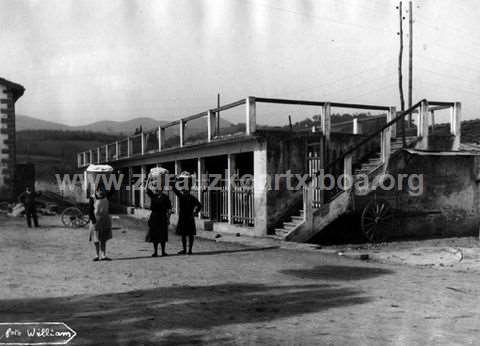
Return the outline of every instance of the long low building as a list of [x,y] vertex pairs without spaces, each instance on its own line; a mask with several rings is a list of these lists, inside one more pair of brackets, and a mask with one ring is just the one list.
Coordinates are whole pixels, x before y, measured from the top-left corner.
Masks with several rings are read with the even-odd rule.
[[[338,218],[352,210],[357,193],[356,189],[333,186],[327,189],[321,186],[319,171],[331,174],[335,179],[343,175],[350,175],[356,179],[363,174],[372,179],[386,173],[400,152],[407,150],[438,151],[433,145],[441,141],[443,150],[458,151],[460,143],[460,104],[453,102],[435,102],[423,100],[405,112],[396,112],[396,107],[328,102],[248,97],[239,101],[178,120],[162,126],[77,155],[78,167],[84,169],[91,163],[98,164],[107,163],[113,166],[117,175],[123,177],[122,184],[115,195],[116,201],[128,207],[134,215],[148,216],[149,200],[144,188],[138,181],[147,174],[152,167],[163,167],[175,174],[187,171],[198,178],[192,191],[205,206],[198,218],[198,227],[206,229],[256,236],[268,236],[297,241],[308,241]],[[257,125],[257,104],[293,105],[318,107],[321,114],[320,128],[297,129],[293,127],[276,128]],[[331,113],[333,108],[375,111],[384,115],[363,119],[354,119],[351,123],[331,124]],[[435,112],[442,110],[450,111],[450,129],[442,141],[434,140]],[[245,123],[221,129],[218,114],[231,109],[243,111]],[[189,122],[205,122],[205,131],[189,132]],[[415,125],[405,128],[406,117],[411,114],[416,117]],[[176,197],[169,191],[172,203],[176,212]],[[366,195],[375,193],[373,186]]]

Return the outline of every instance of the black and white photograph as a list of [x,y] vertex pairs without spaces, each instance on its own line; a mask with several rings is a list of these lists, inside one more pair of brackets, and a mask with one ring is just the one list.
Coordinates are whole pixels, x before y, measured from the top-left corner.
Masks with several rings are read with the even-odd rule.
[[473,0],[0,0],[0,345],[366,345],[478,345],[480,339],[480,6]]

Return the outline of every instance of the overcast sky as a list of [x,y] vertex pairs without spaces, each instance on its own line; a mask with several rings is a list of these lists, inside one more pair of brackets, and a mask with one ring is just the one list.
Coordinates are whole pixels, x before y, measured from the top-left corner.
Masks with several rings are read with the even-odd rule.
[[[106,119],[121,120],[142,116],[169,120],[215,107],[217,91],[221,93],[223,102],[234,101],[248,95],[394,105],[399,105],[397,78],[398,38],[398,20],[397,1],[377,0],[150,0],[138,1],[0,0],[0,76],[22,84],[28,89],[17,105],[17,113],[75,125]],[[464,118],[480,118],[480,9],[475,0],[423,0],[414,2],[414,100],[421,98],[462,101]],[[405,54],[404,86],[407,86],[407,54]],[[404,22],[404,31],[408,34],[408,23]]]

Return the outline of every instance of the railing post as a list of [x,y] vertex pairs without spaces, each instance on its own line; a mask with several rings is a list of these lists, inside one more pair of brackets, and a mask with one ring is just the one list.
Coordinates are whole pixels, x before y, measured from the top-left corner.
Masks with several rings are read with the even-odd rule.
[[117,140],[115,143],[115,159],[118,160],[119,158],[119,143]]
[[326,102],[322,108],[321,121],[322,132],[328,142],[330,141],[331,127],[331,108],[330,103]]
[[451,107],[451,111],[450,128],[451,133],[454,137],[453,146],[452,145],[452,150],[459,150],[460,148],[461,132],[461,103],[459,102],[455,102],[453,107]]
[[184,137],[185,121],[182,119],[180,119],[179,122],[179,146],[182,147],[184,146]]
[[[396,116],[396,108],[394,107],[389,107],[389,110],[387,114],[387,123],[393,120]],[[396,138],[397,134],[397,123],[394,123],[391,127],[391,138]]]
[[421,142],[419,148],[420,149],[428,150],[428,112],[429,114],[428,105],[428,101],[425,100],[421,102],[421,103],[418,115],[417,133],[418,137],[421,137]]
[[246,135],[250,135],[256,132],[256,104],[255,97],[250,96],[246,98]]
[[354,118],[353,119],[353,133],[354,135],[358,135],[359,134],[358,123],[358,118],[356,117]]
[[212,141],[214,137],[215,119],[214,113],[212,110],[208,110],[207,115],[207,137],[208,135],[207,141],[210,142]]
[[162,151],[165,145],[165,128],[159,127],[158,130],[158,150],[161,151]]

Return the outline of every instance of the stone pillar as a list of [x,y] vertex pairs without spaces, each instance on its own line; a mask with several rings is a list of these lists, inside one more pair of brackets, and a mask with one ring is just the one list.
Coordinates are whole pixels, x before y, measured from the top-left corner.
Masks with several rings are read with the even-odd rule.
[[256,106],[255,97],[250,96],[246,98],[246,134],[248,135],[252,134],[256,132]]
[[254,195],[255,235],[260,236],[265,236],[267,233],[268,220],[267,207],[268,186],[267,175],[267,154],[266,145],[264,143],[254,151]]
[[232,177],[233,179],[236,173],[236,155],[234,154],[228,154],[227,165],[227,174],[226,181],[227,185],[228,207],[228,223],[233,224],[233,189],[232,191],[233,184]]

